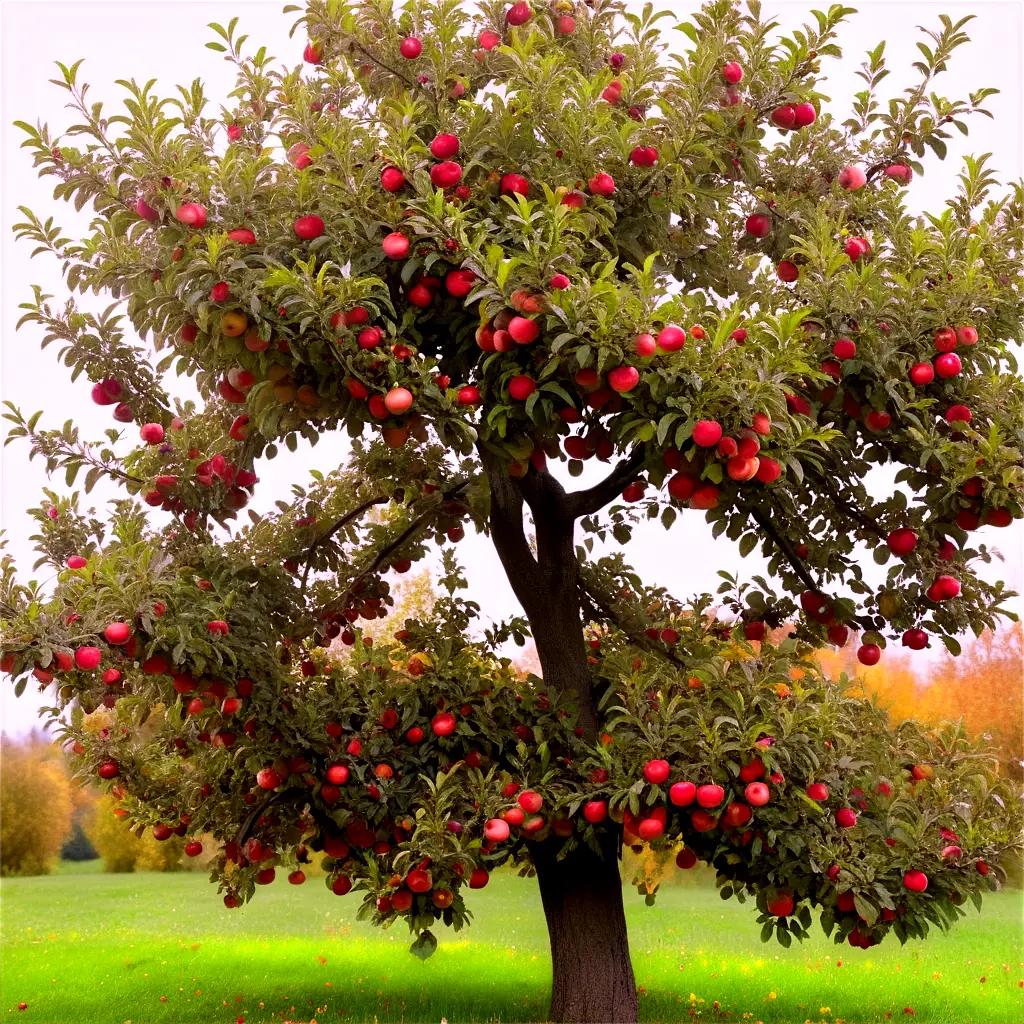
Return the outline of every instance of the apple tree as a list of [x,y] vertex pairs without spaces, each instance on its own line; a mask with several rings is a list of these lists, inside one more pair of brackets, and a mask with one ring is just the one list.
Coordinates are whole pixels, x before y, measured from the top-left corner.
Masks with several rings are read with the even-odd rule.
[[[1000,187],[984,159],[967,159],[951,200],[925,217],[908,213],[906,198],[953,131],[966,132],[992,90],[950,100],[936,91],[968,19],[927,31],[903,91],[891,89],[883,44],[866,55],[860,90],[841,113],[824,109],[823,65],[837,59],[846,7],[812,13],[804,29],[782,37],[754,3],[711,0],[682,23],[617,2],[313,0],[295,11],[296,57],[283,67],[229,23],[207,45],[237,66],[237,88],[213,107],[198,80],[163,98],[152,82],[125,81],[117,114],[88,98],[78,63],[58,68],[77,122],[60,136],[24,121],[25,145],[59,198],[95,214],[80,240],[26,208],[16,233],[60,263],[70,296],[60,303],[37,288],[21,316],[116,421],[100,440],[8,408],[8,440],[23,440],[63,482],[34,510],[40,563],[57,573],[53,583],[21,582],[8,555],[1,565],[2,664],[17,690],[54,685],[49,717],[83,778],[102,780],[129,826],[215,854],[213,877],[230,909],[282,872],[297,885],[312,854],[326,854],[328,899],[348,894],[379,925],[408,924],[421,956],[435,947],[434,925],[466,925],[476,889],[503,863],[536,875],[551,936],[553,1021],[634,1021],[637,1011],[618,862],[623,843],[715,868],[723,896],[753,900],[763,936],[788,946],[813,924],[854,946],[924,937],[1000,882],[999,857],[1019,843],[1019,795],[959,727],[888,726],[881,710],[815,668],[815,649],[856,643],[861,663],[876,664],[889,646],[957,648],[956,634],[997,626],[1011,594],[986,574],[985,531],[1021,518],[1023,392],[1012,353],[1023,319],[1024,189]],[[666,554],[683,567],[699,519],[721,543],[763,552],[770,578],[726,579],[716,595],[678,596],[640,580],[626,559],[635,530],[661,523]],[[472,572],[454,554],[468,529],[490,539],[523,613],[497,622],[465,594]],[[437,568],[437,602],[375,641],[359,624],[388,616],[395,577],[425,558]],[[262,475],[268,488],[297,446],[320,445],[322,468],[261,516],[244,511]],[[103,514],[84,508],[74,480],[120,489]],[[519,672],[507,652],[532,637],[542,672]]]

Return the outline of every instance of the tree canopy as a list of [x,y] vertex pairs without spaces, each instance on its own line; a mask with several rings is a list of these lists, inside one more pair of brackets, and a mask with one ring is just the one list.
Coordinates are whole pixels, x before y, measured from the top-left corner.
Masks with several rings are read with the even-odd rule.
[[[7,557],[2,578],[3,665],[20,687],[57,682],[53,718],[86,776],[103,778],[136,827],[216,840],[215,875],[228,907],[247,899],[282,866],[297,883],[311,851],[326,851],[332,892],[360,891],[363,913],[386,925],[405,919],[429,954],[432,923],[465,924],[465,893],[507,860],[529,869],[537,848],[604,850],[608,835],[714,865],[724,896],[754,897],[765,934],[789,945],[813,920],[855,945],[924,935],[996,883],[998,857],[1019,841],[1019,796],[958,727],[889,726],[881,710],[820,674],[813,648],[855,642],[866,665],[893,642],[916,649],[999,624],[1010,593],[979,570],[990,557],[976,530],[1022,517],[1022,389],[1012,349],[1021,339],[1024,188],[1000,186],[985,158],[966,160],[956,194],[934,214],[911,216],[904,194],[985,104],[987,88],[953,100],[935,92],[969,18],[926,32],[906,88],[886,98],[884,45],[868,54],[847,116],[825,110],[824,65],[837,58],[845,7],[833,6],[782,39],[753,3],[712,0],[678,26],[687,45],[670,53],[669,13],[607,1],[551,4],[312,0],[294,13],[305,66],[282,65],[228,23],[208,45],[238,66],[238,87],[215,109],[197,80],[162,98],[153,82],[126,81],[118,114],[90,101],[77,63],[59,69],[79,122],[61,135],[24,121],[25,145],[61,200],[96,211],[88,235],[75,241],[26,208],[17,234],[60,261],[71,296],[61,305],[37,289],[22,318],[124,426],[95,443],[9,408],[9,433],[73,481],[117,480],[125,495],[101,516],[53,490],[35,512],[41,562],[58,572],[54,587],[19,582]],[[639,580],[625,559],[636,523],[657,518],[677,535],[698,515],[745,554],[762,549],[771,579],[724,580],[720,594],[680,598]],[[526,616],[495,623],[467,596],[454,546],[469,527],[490,534]],[[388,615],[392,580],[439,547],[439,600],[373,643],[359,624]],[[266,516],[240,514],[280,449],[323,441],[323,468]],[[544,678],[516,671],[504,644],[535,639]],[[593,538],[614,538],[623,554],[589,558]],[[81,310],[74,293],[110,298],[102,314]],[[571,489],[588,463],[608,466],[593,485]],[[200,400],[175,398],[175,379],[190,381]],[[871,559],[888,569],[880,587],[862,567]]]

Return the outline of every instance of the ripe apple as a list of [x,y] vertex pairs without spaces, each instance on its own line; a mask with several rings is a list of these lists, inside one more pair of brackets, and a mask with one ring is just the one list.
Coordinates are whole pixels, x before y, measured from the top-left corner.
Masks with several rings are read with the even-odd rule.
[[849,165],[840,170],[837,181],[842,189],[849,191],[854,191],[859,189],[865,185],[867,180],[864,170],[857,166]]
[[433,166],[430,172],[431,182],[437,188],[445,189],[453,187],[461,181],[463,172],[460,164],[454,161],[444,161]]
[[252,230],[247,228],[237,228],[232,230],[227,233],[228,239],[238,244],[244,244],[246,245],[255,244],[256,240],[256,236]]
[[979,333],[972,325],[958,325],[955,329],[958,342],[962,345],[967,346],[971,346],[977,343],[979,339]]
[[490,51],[500,45],[502,41],[501,37],[498,33],[488,30],[484,30],[480,35],[478,41],[481,48],[486,51]]
[[746,233],[754,237],[761,238],[767,237],[771,232],[772,228],[772,223],[771,216],[766,213],[756,213],[747,217],[745,224],[745,229]]
[[912,170],[908,165],[897,163],[886,166],[883,172],[885,177],[902,185],[908,185],[913,176]]
[[455,156],[459,153],[460,145],[458,137],[449,133],[439,133],[432,141],[429,148],[432,155],[439,160],[448,160]]
[[141,197],[137,199],[135,206],[135,212],[141,218],[151,222],[155,222],[159,220],[159,213],[145,202]]
[[405,259],[409,254],[411,246],[408,238],[400,232],[392,232],[386,236],[382,241],[382,248],[385,254],[388,258],[396,260]]
[[396,193],[406,186],[407,182],[402,171],[396,167],[392,166],[388,166],[383,169],[380,176],[381,187],[388,193]]
[[647,782],[657,785],[661,785],[668,780],[670,772],[670,766],[668,761],[663,759],[653,759],[646,762],[643,768],[643,775]]
[[155,423],[146,423],[140,429],[140,436],[143,441],[150,445],[156,445],[161,443],[164,439],[165,434],[162,425]]
[[191,841],[184,846],[184,853],[189,857],[198,857],[203,851],[203,846],[201,842],[197,841]]
[[657,348],[657,342],[653,335],[647,333],[643,333],[638,335],[634,338],[633,347],[637,355],[646,358],[653,356]]
[[256,778],[257,784],[261,789],[272,790],[278,787],[283,780],[277,770],[271,767],[267,767],[257,772]]
[[637,829],[637,835],[644,841],[651,841],[663,835],[665,830],[665,823],[655,818],[645,818],[640,820]]
[[677,853],[676,861],[676,865],[681,869],[687,870],[692,868],[697,864],[698,859],[695,853],[690,848],[684,848]]
[[776,273],[779,279],[785,283],[791,283],[796,281],[799,276],[799,268],[792,261],[786,260],[781,260],[776,267]]
[[177,208],[175,216],[178,221],[188,227],[199,229],[205,227],[207,218],[207,212],[205,207],[200,204],[191,202],[187,202],[182,204]]
[[866,666],[871,666],[875,665],[879,662],[881,655],[881,650],[878,645],[869,643],[861,645],[858,649],[857,654],[858,660]]
[[816,120],[817,112],[812,104],[805,102],[794,105],[794,120],[796,129],[808,126]]
[[529,191],[529,183],[525,177],[519,174],[513,173],[509,173],[502,176],[500,183],[500,192],[504,195],[512,195],[519,194],[526,196]]
[[809,798],[817,802],[823,802],[827,800],[829,796],[829,791],[827,786],[822,783],[812,783],[807,786],[805,792]]
[[583,806],[583,815],[586,821],[592,824],[596,824],[602,822],[607,817],[608,811],[607,801],[603,800],[594,800],[586,802]]
[[408,60],[413,60],[419,57],[422,52],[423,47],[421,40],[414,36],[410,36],[403,39],[400,44],[399,51],[402,57]]
[[905,631],[901,638],[902,645],[912,650],[921,650],[927,648],[928,644],[928,634],[923,630],[919,628],[912,628]]
[[669,794],[670,802],[675,806],[681,807],[690,805],[696,797],[697,788],[692,782],[682,781],[674,784],[670,787]]
[[316,46],[311,42],[307,42],[303,52],[303,58],[305,62],[310,63],[314,65],[318,65],[322,63],[322,58],[320,53]]
[[890,550],[899,557],[905,557],[914,551],[919,537],[914,530],[907,528],[901,528],[888,533],[887,544]]
[[530,344],[536,341],[540,334],[540,326],[537,321],[525,317],[515,316],[509,322],[506,328],[509,334],[516,343],[522,345]]
[[107,780],[114,779],[120,775],[120,771],[118,763],[113,760],[107,760],[98,766],[97,773],[100,778]]
[[666,352],[676,351],[684,347],[686,338],[686,333],[682,328],[671,323],[660,330],[656,340],[657,347]]
[[588,189],[593,194],[608,197],[614,194],[616,190],[614,179],[610,174],[603,172],[598,172],[588,180]]
[[857,352],[857,346],[850,338],[842,337],[836,340],[832,348],[832,353],[837,359],[845,361],[854,358]]
[[462,298],[469,294],[478,279],[473,271],[461,268],[449,271],[445,278],[445,287],[448,293],[454,297]]
[[652,167],[657,163],[659,154],[657,149],[652,146],[637,146],[630,152],[629,161],[632,165],[639,167]]
[[410,391],[403,387],[396,387],[389,390],[383,399],[384,405],[388,412],[394,415],[401,415],[407,412],[412,406],[414,402],[414,397]]
[[131,628],[129,624],[124,622],[112,622],[105,627],[104,632],[104,637],[109,644],[117,646],[127,644],[131,636]]
[[631,366],[620,366],[610,371],[608,375],[608,384],[615,391],[621,394],[630,392],[636,387],[640,379],[640,375],[637,369]]
[[484,830],[484,836],[487,841],[494,844],[501,843],[505,841],[509,838],[510,832],[509,824],[502,819],[492,818],[485,823]]
[[296,236],[301,240],[312,240],[323,235],[325,229],[325,225],[323,221],[318,215],[308,214],[296,218],[293,224],[293,229]]
[[790,104],[786,104],[775,108],[770,115],[771,122],[777,127],[784,130],[792,129],[796,123],[796,111],[794,106]]
[[945,379],[949,379],[960,374],[962,370],[962,363],[959,357],[955,353],[950,352],[941,354],[934,359],[934,366],[936,374],[941,378]]
[[544,804],[543,797],[535,791],[531,790],[525,790],[518,796],[517,801],[520,807],[528,814],[536,814],[540,811]]
[[850,236],[845,242],[843,246],[844,252],[852,262],[857,262],[863,258],[871,255],[871,246],[869,241],[862,236]]
[[905,872],[903,878],[903,884],[905,888],[912,892],[923,892],[927,890],[928,886],[928,877],[923,871],[912,869]]
[[730,85],[735,85],[742,81],[744,73],[742,66],[737,61],[729,61],[722,67],[721,72],[723,80]]
[[310,148],[308,144],[299,142],[292,145],[287,152],[287,159],[297,170],[302,170],[311,165],[312,159],[310,155]]
[[783,891],[779,891],[767,902],[767,911],[770,915],[778,917],[787,917],[791,915],[795,908],[795,902],[791,893]]
[[766,805],[770,799],[770,789],[764,782],[751,782],[744,788],[744,797],[748,804],[754,807],[758,807]]
[[529,3],[524,0],[517,0],[506,12],[505,17],[506,23],[511,26],[521,26],[529,21],[533,13]]
[[715,808],[721,804],[725,798],[725,792],[724,788],[716,784],[707,784],[699,786],[696,790],[696,801],[701,808],[708,809]]
[[519,401],[525,401],[536,389],[536,383],[529,375],[515,375],[509,380],[508,387],[509,396],[514,400]]
[[699,420],[694,426],[692,435],[694,443],[700,447],[705,448],[715,447],[723,437],[723,430],[721,424],[714,420]]
[[839,809],[835,814],[835,820],[838,826],[842,828],[853,828],[857,823],[857,813],[851,808],[845,807]]
[[446,737],[451,735],[456,731],[457,725],[457,720],[455,716],[449,712],[441,712],[434,716],[431,721],[431,728],[435,735],[442,737]]

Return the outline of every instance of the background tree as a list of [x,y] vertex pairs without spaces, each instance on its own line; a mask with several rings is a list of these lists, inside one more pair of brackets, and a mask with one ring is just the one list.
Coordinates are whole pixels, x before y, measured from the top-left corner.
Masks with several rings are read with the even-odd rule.
[[72,785],[61,754],[48,738],[36,733],[24,740],[13,740],[5,736],[0,747],[0,870],[5,875],[35,875],[50,873],[71,830],[72,808]]
[[[10,409],[10,433],[86,489],[107,476],[127,492],[103,517],[53,492],[36,511],[41,559],[59,571],[52,594],[3,571],[3,666],[18,682],[58,683],[53,717],[85,774],[105,780],[128,820],[162,835],[213,836],[225,905],[236,907],[281,865],[299,885],[312,852],[326,852],[332,893],[361,892],[361,913],[384,925],[407,920],[422,956],[435,946],[431,923],[466,924],[464,893],[508,860],[536,873],[552,940],[554,1020],[631,1020],[637,1016],[617,861],[623,841],[712,863],[725,896],[754,897],[764,935],[789,945],[813,920],[856,947],[948,925],[998,877],[989,864],[1019,840],[1019,797],[961,730],[900,724],[823,677],[810,656],[817,645],[856,642],[861,663],[877,663],[888,640],[958,649],[957,633],[996,625],[1009,594],[976,570],[990,557],[974,531],[1021,516],[1021,388],[1009,347],[1021,334],[1022,186],[1000,191],[984,159],[967,160],[956,195],[932,216],[910,217],[903,193],[990,94],[944,99],[935,81],[967,34],[947,17],[925,36],[907,88],[886,98],[884,47],[871,51],[847,119],[823,113],[822,62],[836,57],[845,8],[834,6],[782,40],[755,6],[712,0],[680,27],[693,48],[670,55],[657,11],[628,14],[618,2],[530,4],[313,0],[298,12],[308,68],[281,68],[228,24],[209,45],[238,66],[238,86],[214,117],[198,81],[163,100],[151,83],[126,82],[124,111],[108,117],[70,64],[58,78],[80,120],[62,139],[25,122],[26,146],[61,198],[96,210],[90,235],[75,242],[27,209],[17,232],[60,260],[70,289],[112,298],[100,314],[37,292],[22,316],[130,430],[94,444]],[[592,558],[595,537],[627,546],[639,518],[673,524],[702,514],[745,554],[761,546],[774,579],[760,579],[687,601],[645,586],[622,557]],[[461,595],[466,579],[451,550],[468,527],[488,533],[526,617],[495,623]],[[270,515],[236,522],[267,459],[328,435],[325,467]],[[442,547],[433,610],[372,644],[358,624],[388,614],[391,570]],[[502,651],[531,635],[542,675],[523,680]],[[188,377],[200,400],[173,399],[164,382]],[[881,586],[862,566],[867,551],[886,569]],[[793,619],[792,636],[774,645],[767,629]],[[348,660],[326,654],[335,636],[353,649]]]

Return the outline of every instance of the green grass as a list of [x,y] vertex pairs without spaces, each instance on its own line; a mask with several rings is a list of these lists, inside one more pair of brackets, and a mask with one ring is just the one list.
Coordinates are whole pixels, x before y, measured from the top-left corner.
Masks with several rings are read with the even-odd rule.
[[[299,889],[280,882],[262,891],[251,905],[229,913],[201,874],[103,876],[85,866],[46,877],[3,880],[1,891],[3,952],[0,1010],[6,1019],[47,1024],[210,1024],[305,1022],[470,1022],[543,1020],[548,982],[546,938],[535,885],[509,876],[497,876],[486,890],[471,895],[477,923],[458,936],[439,929],[440,948],[425,964],[407,954],[408,933],[397,927],[383,933],[353,920],[354,897],[336,898],[315,878]],[[903,948],[891,941],[867,952],[833,945],[821,936],[788,951],[760,944],[750,907],[720,901],[714,890],[671,886],[651,909],[627,893],[634,958],[644,1021],[760,1021],[783,1024],[901,1020],[911,1007],[916,1021],[931,1024],[1010,1024],[1024,1019],[1022,895],[1007,891],[988,898],[983,915],[972,912],[951,933]],[[14,1012],[22,999],[30,1005],[23,1015]]]

